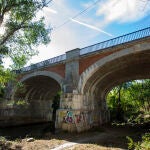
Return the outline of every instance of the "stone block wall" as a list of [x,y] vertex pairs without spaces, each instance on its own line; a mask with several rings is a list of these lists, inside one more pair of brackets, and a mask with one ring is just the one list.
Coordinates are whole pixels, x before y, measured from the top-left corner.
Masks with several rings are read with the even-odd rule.
[[109,121],[108,112],[105,108],[107,107],[102,108],[103,104],[100,104],[96,103],[96,99],[94,99],[94,96],[90,95],[86,95],[70,93],[66,93],[61,96],[61,100],[60,109],[57,110],[56,124],[56,128],[60,128],[63,130],[71,132],[78,131],[76,132],[81,132],[89,129],[93,127],[93,126],[97,126],[101,124],[105,123]]

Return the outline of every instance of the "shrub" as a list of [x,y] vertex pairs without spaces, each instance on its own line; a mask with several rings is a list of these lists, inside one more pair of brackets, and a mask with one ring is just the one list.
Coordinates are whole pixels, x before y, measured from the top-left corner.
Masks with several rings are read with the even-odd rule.
[[126,138],[128,139],[128,149],[131,150],[133,149],[138,150],[150,150],[150,133],[144,133],[146,134],[142,136],[142,141],[134,142],[133,139],[127,136]]
[[19,101],[15,101],[14,105],[16,106],[23,107],[28,107],[29,105],[29,103],[27,101],[23,100],[17,100]]

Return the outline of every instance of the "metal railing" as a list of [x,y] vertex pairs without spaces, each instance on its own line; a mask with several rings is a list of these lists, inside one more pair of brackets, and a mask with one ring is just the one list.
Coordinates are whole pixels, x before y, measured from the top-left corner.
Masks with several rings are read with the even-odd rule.
[[81,49],[80,51],[80,55],[82,55],[93,52],[104,49],[114,46],[122,44],[133,41],[139,39],[144,38],[150,36],[150,27],[147,28],[133,32],[125,35],[114,38],[106,41],[95,44]]
[[[101,50],[112,47],[118,45],[126,43],[143,38],[149,37],[150,35],[150,27],[147,28],[130,33],[125,35],[114,38],[109,40],[92,45],[84,48],[80,49],[80,55],[84,55],[89,53]],[[25,72],[40,68],[47,66],[51,64],[57,63],[62,61],[66,60],[66,54],[65,54],[52,58],[49,59],[32,65],[25,67],[19,70],[16,70],[16,74],[17,73]]]
[[57,63],[65,60],[66,58],[66,54],[64,54],[53,58],[47,59],[49,60],[42,61],[38,63],[25,67],[19,70],[16,70],[16,73],[26,72],[32,70],[39,68],[41,68],[47,66],[51,64]]

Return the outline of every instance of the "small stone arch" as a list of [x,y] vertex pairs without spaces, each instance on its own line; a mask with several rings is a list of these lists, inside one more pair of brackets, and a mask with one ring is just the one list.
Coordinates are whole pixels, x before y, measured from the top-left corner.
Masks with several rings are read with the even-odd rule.
[[32,77],[41,75],[50,77],[54,79],[61,85],[62,85],[63,79],[61,76],[53,72],[49,71],[36,71],[38,72],[34,72],[25,76],[21,79],[20,78],[20,82],[22,82]]
[[[24,77],[20,79],[19,82],[23,83],[25,81],[33,77],[40,76],[44,76],[49,77],[53,79],[60,85],[61,89],[62,89],[63,84],[63,80],[64,80],[61,76],[53,72],[49,71],[37,71],[32,73],[31,73],[24,76],[22,76]],[[11,98],[13,101],[16,91],[17,91],[17,87],[16,86],[13,90]]]

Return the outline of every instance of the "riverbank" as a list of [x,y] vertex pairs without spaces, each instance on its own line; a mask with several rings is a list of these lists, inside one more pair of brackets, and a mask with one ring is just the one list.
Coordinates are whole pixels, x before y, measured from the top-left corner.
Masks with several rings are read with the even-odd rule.
[[[86,149],[87,150],[93,150],[91,149],[100,150],[111,149],[116,150],[123,149],[127,149],[128,146],[126,136],[129,136],[135,141],[141,140],[141,137],[144,133],[149,132],[149,129],[145,128],[134,127],[124,126],[105,126],[98,128],[94,128],[90,131],[78,134],[76,133],[56,132],[55,136],[49,132],[43,134],[42,137],[32,137],[32,141],[28,141],[29,138],[28,135],[24,138],[17,138],[13,140],[2,139],[2,136],[0,142],[2,148],[0,149],[3,150],[45,150],[56,149],[56,150],[60,147],[60,149],[67,149],[78,150],[78,149],[82,150]],[[68,143],[68,146],[61,148],[60,146],[61,146]],[[71,143],[75,143],[76,144],[71,144]]]

